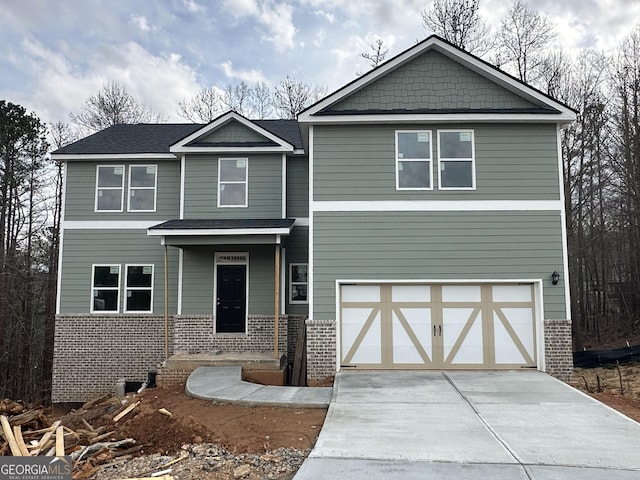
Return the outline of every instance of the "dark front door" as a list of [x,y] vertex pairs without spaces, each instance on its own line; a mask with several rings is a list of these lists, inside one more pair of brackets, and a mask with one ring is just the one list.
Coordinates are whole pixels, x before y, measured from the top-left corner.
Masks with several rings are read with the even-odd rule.
[[246,265],[217,265],[217,272],[216,313],[216,333],[245,333],[246,307]]

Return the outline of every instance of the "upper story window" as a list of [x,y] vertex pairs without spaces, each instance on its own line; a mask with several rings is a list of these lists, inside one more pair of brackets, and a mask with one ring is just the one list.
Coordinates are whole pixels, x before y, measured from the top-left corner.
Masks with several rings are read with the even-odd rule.
[[123,208],[124,180],[124,165],[101,165],[97,166],[96,181],[96,188],[95,211],[104,212],[122,212]]
[[92,271],[91,312],[96,312],[117,313],[119,303],[120,265],[93,265]]
[[475,165],[474,142],[474,131],[466,129],[464,130],[438,130],[438,155],[439,167],[438,171],[439,181],[439,188],[443,190],[471,190],[475,189]]
[[157,165],[131,165],[129,168],[129,196],[128,211],[152,212],[155,211],[156,205],[157,169]]
[[218,165],[218,207],[247,207],[248,175],[248,158],[220,158]]
[[396,190],[425,190],[432,189],[432,156],[431,131],[426,130],[424,131],[396,131]]
[[125,308],[125,312],[141,312],[152,313],[153,273],[153,265],[126,265],[126,282],[125,289],[126,295]]

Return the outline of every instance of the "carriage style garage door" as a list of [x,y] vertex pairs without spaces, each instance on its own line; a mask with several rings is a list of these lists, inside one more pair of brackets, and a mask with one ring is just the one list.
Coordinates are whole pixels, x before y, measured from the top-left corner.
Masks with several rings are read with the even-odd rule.
[[440,285],[350,284],[340,286],[340,352],[341,366],[360,368],[488,369],[536,367],[536,317],[533,284]]

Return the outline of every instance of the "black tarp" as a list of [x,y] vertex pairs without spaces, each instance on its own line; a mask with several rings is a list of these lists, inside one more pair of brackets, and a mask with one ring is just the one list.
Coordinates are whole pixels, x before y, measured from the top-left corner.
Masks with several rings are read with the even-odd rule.
[[610,365],[615,365],[616,361],[622,364],[627,363],[640,362],[640,346],[633,346],[623,348],[607,350],[594,350],[573,352],[574,367],[585,368],[592,368]]

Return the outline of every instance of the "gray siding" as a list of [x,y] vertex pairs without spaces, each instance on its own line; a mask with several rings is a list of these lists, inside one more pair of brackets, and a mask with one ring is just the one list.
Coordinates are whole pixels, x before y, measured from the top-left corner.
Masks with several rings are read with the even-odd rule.
[[207,135],[195,141],[195,143],[200,142],[228,142],[232,143],[237,142],[261,142],[270,141],[270,140],[251,129],[235,121],[231,121],[215,130]]
[[305,226],[294,226],[292,232],[286,239],[284,245],[286,248],[286,261],[285,284],[286,295],[285,300],[285,312],[291,314],[308,314],[308,304],[289,304],[289,265],[293,263],[308,263],[309,227]]
[[314,218],[314,320],[335,319],[335,279],[544,279],[545,318],[566,318],[563,282],[552,287],[550,277],[554,270],[563,271],[560,212],[357,212],[316,212]]
[[[226,154],[224,155],[187,155],[186,159],[185,188],[185,203],[184,218],[191,219],[196,218],[203,219],[214,218],[218,219],[233,218],[282,218],[282,157],[278,154],[264,155]],[[248,207],[217,208],[217,190],[218,158],[248,158]]]
[[[500,124],[442,125],[417,125],[376,126],[372,125],[350,126],[314,126],[314,200],[536,200],[559,200],[559,182],[555,125],[506,125]],[[474,130],[476,169],[476,191],[439,191],[437,181],[437,131],[439,129],[470,128]],[[395,191],[395,130],[431,130],[434,189],[430,191]]]
[[[62,280],[60,314],[89,313],[91,300],[92,264],[117,264],[121,266],[120,287],[120,314],[124,311],[125,289],[124,269],[126,264],[136,265],[147,264],[154,264],[153,295],[153,314],[164,314],[164,249],[157,238],[148,237],[145,230],[64,230],[64,249],[62,253]],[[176,313],[178,264],[178,254],[176,248],[168,248],[169,294],[169,314]]]
[[309,216],[309,166],[307,157],[288,157],[287,162],[287,218],[305,218]]
[[418,57],[403,65],[326,110],[391,110],[395,109],[410,110],[417,109],[496,108],[531,108],[535,105],[441,54],[434,51],[427,51]]
[[[123,161],[118,160],[97,162],[67,161],[67,169],[65,206],[65,220],[123,220],[162,219],[178,218],[179,214],[180,184],[180,164],[178,160],[165,160]],[[126,165],[124,204],[124,212],[94,212],[96,189],[96,164],[107,165]],[[127,212],[128,165],[157,165],[156,212]]]
[[196,314],[213,315],[214,284],[214,260],[216,252],[249,252],[248,270],[249,274],[249,308],[248,315],[274,315],[274,299],[275,245],[235,245],[216,248],[210,247],[189,247],[184,249],[183,264],[183,280],[182,291],[183,295],[182,310],[182,315]]

